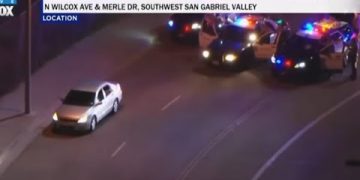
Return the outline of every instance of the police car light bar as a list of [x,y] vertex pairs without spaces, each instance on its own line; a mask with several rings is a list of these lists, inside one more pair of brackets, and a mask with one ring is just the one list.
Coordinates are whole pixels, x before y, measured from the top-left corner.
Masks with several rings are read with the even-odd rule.
[[244,18],[240,18],[236,20],[234,24],[235,24],[241,27],[248,27],[250,23],[248,19]]
[[237,26],[245,28],[254,28],[256,24],[257,18],[258,17],[248,16],[242,16],[244,17],[240,17],[235,20],[234,24]]
[[337,21],[326,19],[322,20],[318,22],[309,23],[311,22],[306,22],[303,28],[307,34],[311,34],[318,33],[322,34],[327,32],[332,29],[336,27],[338,23]]

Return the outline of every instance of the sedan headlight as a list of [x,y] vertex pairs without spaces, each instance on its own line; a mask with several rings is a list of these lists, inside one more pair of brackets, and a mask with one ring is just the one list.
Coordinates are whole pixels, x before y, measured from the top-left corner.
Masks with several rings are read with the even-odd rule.
[[251,42],[255,42],[257,39],[257,35],[255,33],[251,33],[249,36],[249,41]]
[[198,23],[193,23],[191,27],[193,31],[194,30],[197,30],[201,29],[201,25]]
[[225,61],[230,62],[232,62],[236,60],[237,58],[238,57],[234,54],[228,54],[226,55],[225,56]]
[[211,51],[206,50],[202,51],[202,56],[205,58],[209,58],[210,56],[210,52]]
[[86,115],[82,116],[78,121],[78,123],[86,123],[88,119],[88,116]]
[[297,69],[302,69],[306,67],[306,63],[304,62],[300,62],[296,64],[295,67]]
[[58,121],[58,117],[56,111],[53,115],[53,117],[52,117],[54,121]]

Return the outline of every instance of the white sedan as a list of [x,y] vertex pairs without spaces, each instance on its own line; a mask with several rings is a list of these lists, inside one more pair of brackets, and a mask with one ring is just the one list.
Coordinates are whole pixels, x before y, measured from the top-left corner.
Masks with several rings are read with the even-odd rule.
[[58,129],[62,127],[69,127],[78,130],[83,130],[94,131],[98,122],[102,120],[105,116],[112,112],[114,113],[118,111],[120,103],[122,99],[122,91],[119,83],[106,82],[102,81],[93,81],[84,83],[77,87],[70,90],[64,100],[62,105],[55,112],[52,117],[55,129]]

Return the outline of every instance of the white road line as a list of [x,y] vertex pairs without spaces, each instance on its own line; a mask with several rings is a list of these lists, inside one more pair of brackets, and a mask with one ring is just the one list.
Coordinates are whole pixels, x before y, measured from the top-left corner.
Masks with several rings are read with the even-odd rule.
[[160,111],[164,111],[165,110],[177,101],[181,98],[181,95],[180,95],[176,97],[160,109],[162,110]]
[[273,163],[293,144],[299,139],[308,131],[328,116],[355,98],[360,95],[360,91],[358,91],[353,94],[340,102],[323,113],[321,114],[314,120],[309,123],[303,128],[299,131],[290,139],[277,151],[265,162],[252,178],[251,180],[259,180],[268,168],[270,168]]
[[207,154],[218,144],[223,140],[227,137],[226,136],[233,132],[236,127],[239,126],[248,120],[254,114],[261,108],[262,108],[265,103],[270,99],[268,98],[262,100],[256,104],[250,109],[243,114],[232,123],[229,125],[223,130],[202,149],[195,157],[186,167],[181,173],[177,180],[185,180],[189,175],[192,171]]
[[126,143],[127,142],[124,142],[112,153],[111,158],[113,158],[125,147]]

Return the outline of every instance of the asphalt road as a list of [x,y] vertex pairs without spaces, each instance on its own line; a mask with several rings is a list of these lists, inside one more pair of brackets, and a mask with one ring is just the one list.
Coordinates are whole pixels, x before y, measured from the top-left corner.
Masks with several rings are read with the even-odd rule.
[[[85,66],[93,66],[104,73],[104,77],[121,83],[124,93],[123,105],[120,112],[107,118],[94,133],[87,135],[79,135],[70,133],[54,134],[46,127],[43,132],[8,169],[1,178],[5,180],[17,180],[21,179],[34,180],[46,179],[57,180],[64,179],[85,180],[111,179],[138,180],[178,180],[189,179],[193,180],[210,179],[218,180],[247,179],[291,180],[295,179],[319,180],[360,179],[360,147],[358,138],[360,134],[359,108],[360,100],[359,83],[346,80],[346,76],[339,74],[326,81],[310,84],[280,82],[271,77],[266,64],[261,64],[242,72],[228,72],[207,67],[198,58],[198,49],[193,46],[174,43],[169,40],[162,26],[166,23],[166,15],[135,15],[121,18],[116,22],[82,41],[63,55],[64,58],[81,59],[91,57]],[[306,16],[285,16],[295,23]],[[72,56],[72,52],[83,51],[89,53]]]

